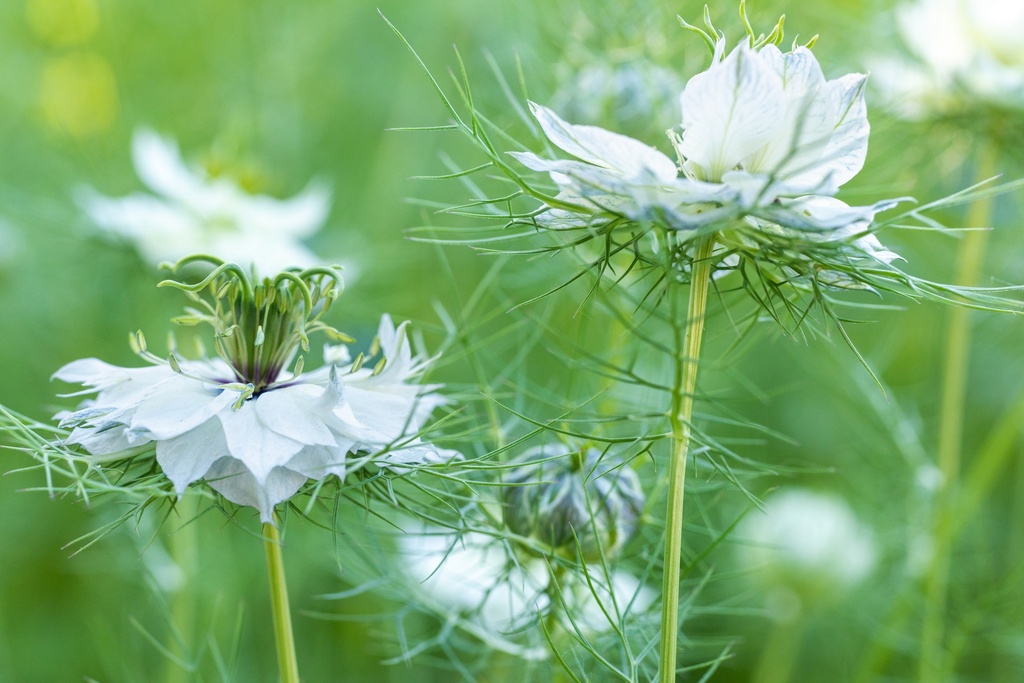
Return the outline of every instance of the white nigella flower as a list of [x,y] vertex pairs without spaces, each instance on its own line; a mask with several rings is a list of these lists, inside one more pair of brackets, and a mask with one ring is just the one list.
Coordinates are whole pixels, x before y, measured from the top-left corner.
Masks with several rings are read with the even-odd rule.
[[[442,529],[425,528],[418,532],[399,537],[400,561],[406,576],[416,584],[421,600],[438,611],[460,615],[465,629],[493,647],[529,659],[547,658],[547,649],[539,646],[524,646],[516,636],[552,609],[552,588],[549,566],[545,560],[536,557],[514,561],[505,542],[487,534],[471,532],[457,536]],[[560,621],[571,630],[573,622],[584,634],[595,635],[613,628],[602,606],[614,620],[616,613],[642,614],[655,602],[656,594],[628,572],[612,571],[609,582],[598,563],[588,567],[590,582],[579,572],[564,573],[559,580],[554,599],[560,610],[566,610]]]
[[754,511],[743,520],[736,533],[744,563],[767,578],[769,583],[781,583],[798,590],[819,585],[827,586],[829,591],[857,584],[870,573],[876,562],[877,548],[871,531],[860,522],[846,503],[835,496],[801,489],[789,489],[777,492],[766,499],[763,513]]
[[[307,333],[319,330],[344,340],[344,336],[318,321],[338,293],[339,275],[330,269],[286,272],[253,285],[239,266],[224,263],[198,285],[169,284],[187,290],[204,309],[193,309],[179,321],[188,324],[208,323],[215,327],[218,358],[187,361],[172,354],[166,362],[147,352],[139,335],[139,353],[153,364],[146,368],[119,368],[95,359],[77,360],[60,369],[53,377],[87,387],[80,394],[98,394],[77,411],[62,416],[61,426],[73,428],[66,440],[97,456],[114,456],[153,444],[157,462],[180,495],[191,483],[202,479],[232,502],[257,508],[264,522],[272,522],[274,506],[292,496],[309,479],[318,480],[332,474],[340,478],[366,465],[403,470],[417,464],[445,461],[457,455],[422,442],[416,435],[433,409],[445,401],[435,392],[437,385],[418,385],[413,379],[427,363],[413,358],[404,323],[396,328],[386,314],[377,331],[381,356],[372,369],[364,366],[361,354],[354,364],[330,348],[329,364],[313,372],[301,373],[302,357],[288,370],[300,346],[308,350]],[[215,299],[211,304],[197,296],[206,286]]]
[[90,189],[82,190],[79,202],[93,222],[108,233],[131,241],[145,259],[155,265],[166,261],[173,262],[192,254],[209,254],[249,267],[253,264],[260,273],[276,273],[286,268],[313,266],[321,261],[300,241],[318,232],[330,211],[330,191],[321,185],[313,184],[297,196],[284,200],[265,195],[250,193],[228,175],[213,175],[203,168],[186,165],[175,142],[147,130],[139,130],[132,137],[132,157],[138,176],[152,193],[138,193],[119,198],[105,197]]
[[912,59],[890,55],[876,62],[873,68],[878,84],[896,110],[909,118],[954,112],[981,104],[1020,109],[1024,103],[1024,4],[1014,0],[917,0],[901,4],[896,11],[896,22],[900,36]]
[[[549,160],[532,153],[512,153],[531,170],[548,172],[560,189],[555,201],[535,218],[542,226],[559,229],[607,223],[623,218],[639,223],[654,222],[672,230],[687,231],[714,225],[725,226],[743,218],[748,228],[760,229],[762,221],[791,230],[822,234],[826,241],[857,234],[849,226],[867,226],[876,213],[893,205],[887,201],[866,207],[851,207],[831,197],[864,166],[869,129],[864,100],[865,75],[853,74],[827,81],[811,50],[802,46],[784,54],[770,41],[756,48],[745,41],[724,57],[724,39],[718,39],[712,66],[689,80],[680,97],[682,113],[680,130],[668,132],[677,159],[634,139],[593,126],[571,125],[545,106],[530,104],[547,140],[574,158]],[[854,247],[887,263],[891,256],[874,241],[855,241]]]

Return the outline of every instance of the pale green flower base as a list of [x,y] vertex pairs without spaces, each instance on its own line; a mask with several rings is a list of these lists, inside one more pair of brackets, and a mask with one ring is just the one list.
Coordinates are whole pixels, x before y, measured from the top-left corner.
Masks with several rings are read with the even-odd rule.
[[299,678],[296,654],[284,570],[280,535],[276,525],[264,522],[263,529],[264,546],[266,552],[276,646],[280,675],[280,683],[298,683]]
[[672,298],[676,353],[671,415],[672,437],[672,450],[669,468],[669,489],[667,511],[660,651],[659,683],[674,683],[676,676],[679,608],[680,570],[683,522],[684,490],[687,458],[690,440],[693,404],[712,265],[712,253],[715,242],[713,235],[702,238],[697,244],[691,269],[692,276],[685,327],[680,324],[676,299]]

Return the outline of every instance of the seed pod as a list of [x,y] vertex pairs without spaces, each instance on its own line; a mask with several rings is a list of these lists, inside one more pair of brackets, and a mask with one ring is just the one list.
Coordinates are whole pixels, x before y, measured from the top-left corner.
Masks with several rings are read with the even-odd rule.
[[576,558],[578,540],[583,562],[596,561],[603,553],[606,558],[613,556],[636,530],[644,503],[644,496],[636,473],[620,459],[597,450],[573,451],[562,445],[556,444],[530,449],[515,461],[516,467],[506,476],[503,497],[506,524],[510,530],[521,536],[535,538],[555,553]]

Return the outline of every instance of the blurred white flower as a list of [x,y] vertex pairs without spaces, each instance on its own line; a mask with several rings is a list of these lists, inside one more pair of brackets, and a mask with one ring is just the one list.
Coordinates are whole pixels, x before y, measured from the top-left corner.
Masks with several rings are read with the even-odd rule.
[[799,592],[823,587],[830,591],[852,586],[864,579],[873,570],[878,552],[871,531],[860,522],[846,503],[835,496],[801,489],[789,489],[775,493],[765,500],[763,513],[755,511],[746,517],[737,530],[742,563],[756,571],[770,584],[782,584]]
[[187,165],[183,160],[176,143],[149,130],[138,130],[132,138],[133,162],[139,177],[152,193],[137,193],[119,198],[109,198],[87,188],[80,192],[79,202],[93,222],[107,233],[131,241],[146,261],[156,265],[165,261],[173,262],[192,254],[208,254],[246,266],[254,265],[260,273],[275,273],[289,267],[309,267],[322,261],[299,240],[312,236],[321,228],[330,210],[330,192],[324,185],[313,183],[297,196],[284,200],[261,194],[250,194],[227,175],[212,176],[204,169]]
[[259,509],[263,522],[272,522],[274,506],[292,496],[309,479],[318,480],[332,474],[340,478],[368,464],[402,471],[414,464],[444,462],[457,455],[422,442],[416,435],[433,409],[445,401],[434,391],[438,385],[417,385],[412,378],[426,366],[412,357],[404,323],[397,328],[385,314],[378,331],[383,367],[376,370],[333,365],[295,376],[277,377],[283,367],[265,377],[265,385],[254,388],[254,381],[221,358],[161,363],[142,368],[119,368],[92,358],[66,364],[53,377],[88,387],[79,394],[99,393],[76,412],[62,415],[61,425],[74,428],[65,443],[82,445],[92,455],[103,456],[154,443],[157,462],[179,493],[201,478],[230,501]]
[[[513,559],[506,544],[500,539],[478,532],[455,535],[445,530],[426,527],[420,531],[398,537],[401,565],[409,579],[416,583],[421,600],[441,612],[462,615],[464,628],[491,646],[528,659],[547,658],[548,649],[539,645],[525,645],[515,637],[552,609],[549,564],[542,558]],[[585,634],[594,635],[611,630],[616,615],[644,613],[655,601],[657,594],[627,572],[613,570],[609,582],[599,564],[588,566],[590,585],[582,575],[569,571],[560,577],[555,597],[562,624],[572,631],[572,623]]]
[[682,109],[681,135],[669,133],[680,164],[652,147],[631,138],[596,127],[568,124],[547,107],[530,105],[548,140],[576,160],[546,160],[532,153],[512,153],[529,169],[548,172],[560,188],[559,201],[582,208],[554,207],[538,216],[538,222],[556,227],[585,224],[602,212],[620,214],[636,221],[659,221],[671,229],[692,229],[741,216],[752,216],[797,229],[822,231],[843,228],[856,221],[868,221],[889,203],[807,215],[804,204],[806,195],[832,195],[861,169],[866,154],[869,129],[863,95],[866,76],[857,73],[826,81],[813,53],[801,46],[786,54],[770,43],[756,51],[744,42],[723,59],[724,43],[720,40],[713,65],[687,82],[680,98]]
[[909,118],[920,118],[969,108],[973,105],[988,104],[1012,108],[1024,108],[1024,4],[1016,0],[918,0],[902,4],[896,10],[896,24],[903,42],[912,58],[888,55],[872,64],[876,83],[897,112]]

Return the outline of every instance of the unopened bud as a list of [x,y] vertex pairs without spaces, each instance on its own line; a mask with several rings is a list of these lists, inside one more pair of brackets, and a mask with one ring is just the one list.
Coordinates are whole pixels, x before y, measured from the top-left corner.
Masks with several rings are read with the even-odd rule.
[[574,452],[561,445],[548,445],[526,451],[516,462],[518,466],[507,475],[503,492],[506,525],[516,534],[536,539],[557,553],[575,557],[580,551],[584,562],[613,556],[636,530],[644,503],[644,496],[636,473],[620,459],[595,449]]

